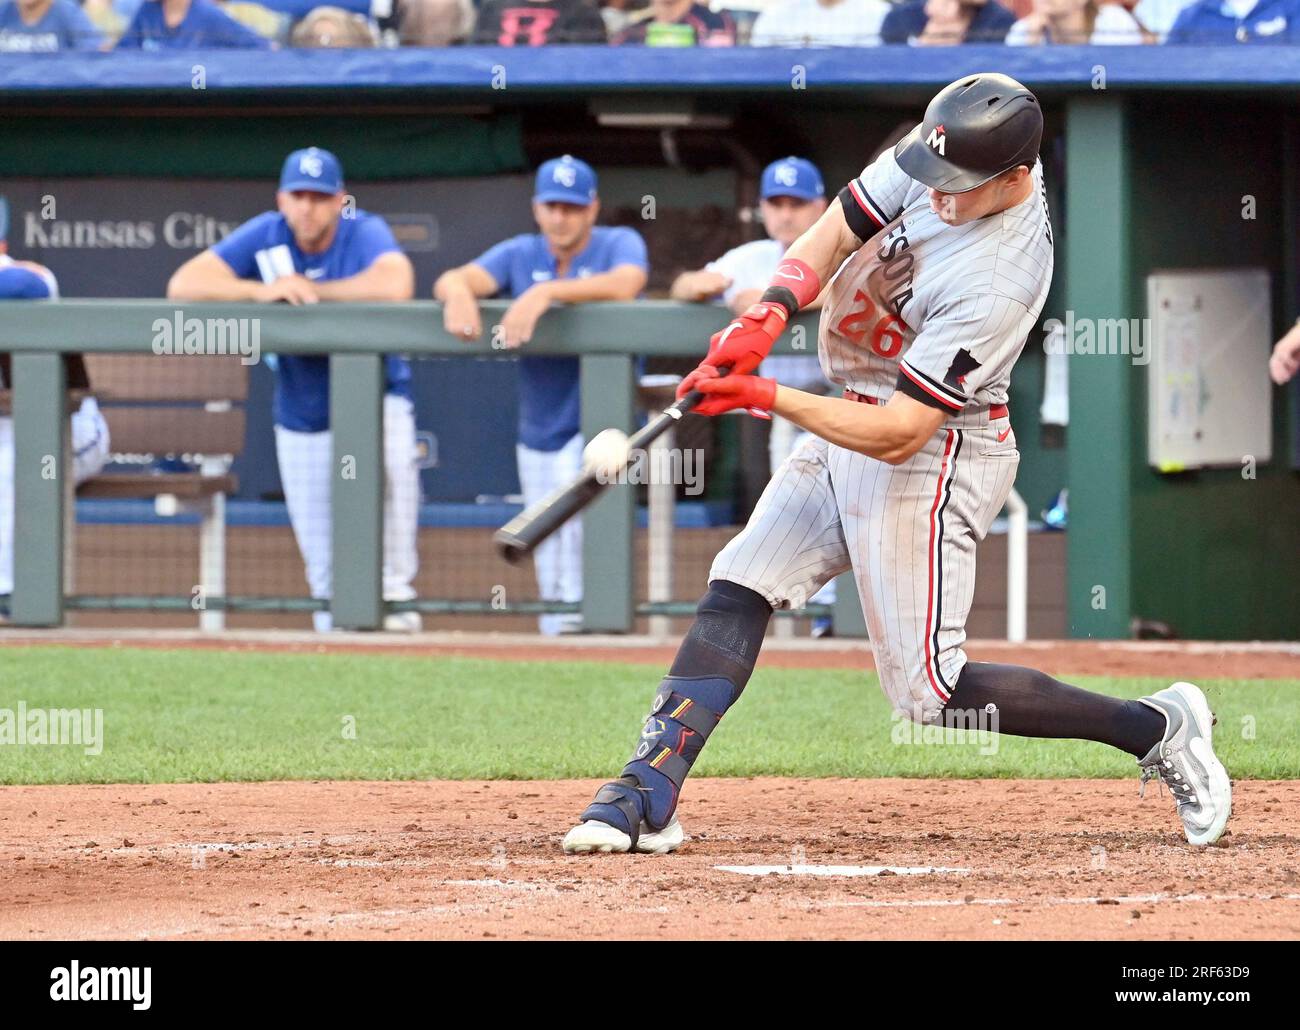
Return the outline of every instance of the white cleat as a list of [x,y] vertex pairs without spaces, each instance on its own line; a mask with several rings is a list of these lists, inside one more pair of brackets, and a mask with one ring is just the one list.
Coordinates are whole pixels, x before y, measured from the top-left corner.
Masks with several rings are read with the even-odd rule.
[[1212,844],[1223,834],[1231,812],[1231,783],[1226,770],[1213,751],[1211,733],[1214,718],[1203,692],[1192,683],[1177,682],[1149,697],[1140,698],[1140,702],[1162,713],[1166,719],[1165,735],[1139,763],[1142,769],[1142,786],[1156,777],[1166,784],[1175,798],[1188,842],[1200,846]]
[[[596,820],[588,820],[573,827],[566,835],[562,844],[563,850],[568,854],[607,853],[625,853],[632,849],[632,841],[628,834],[610,824]],[[638,853],[653,854],[666,854],[679,848],[686,838],[675,815],[661,831],[652,830],[643,820],[635,849]]]
[[384,616],[383,627],[385,632],[406,633],[420,633],[423,628],[421,613],[414,611],[390,613]]

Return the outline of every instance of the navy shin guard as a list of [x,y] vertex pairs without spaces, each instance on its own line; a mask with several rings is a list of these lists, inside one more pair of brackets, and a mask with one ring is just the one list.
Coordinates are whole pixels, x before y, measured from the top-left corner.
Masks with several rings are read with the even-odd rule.
[[580,819],[605,821],[629,834],[634,850],[642,822],[659,831],[671,821],[683,783],[701,749],[726,711],[740,696],[752,672],[772,609],[760,594],[726,581],[715,581],[697,608],[697,617],[681,647],[669,675],[660,684],[635,753],[619,779],[603,786]]

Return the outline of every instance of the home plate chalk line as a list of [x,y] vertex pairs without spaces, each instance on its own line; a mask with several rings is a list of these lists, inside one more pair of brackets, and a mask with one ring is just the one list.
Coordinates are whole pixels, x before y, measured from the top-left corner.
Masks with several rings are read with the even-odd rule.
[[921,866],[829,865],[796,865],[788,866],[766,865],[740,865],[736,866],[718,865],[714,870],[750,876],[778,875],[783,876],[861,877],[888,875],[968,874],[972,871],[967,868]]
[[1252,901],[1300,901],[1300,893],[1277,894],[1266,893],[1246,894],[1188,894],[1178,895],[1155,893],[1145,894],[1109,896],[1022,898],[924,899],[831,899],[787,902],[791,907],[802,908],[938,908],[972,906],[1030,906],[1160,904],[1176,904],[1206,902],[1217,903]]

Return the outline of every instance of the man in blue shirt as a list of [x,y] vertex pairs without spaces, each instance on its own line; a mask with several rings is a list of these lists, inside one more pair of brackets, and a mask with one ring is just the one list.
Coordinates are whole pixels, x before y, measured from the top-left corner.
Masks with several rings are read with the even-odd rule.
[[[168,284],[167,297],[179,300],[285,302],[296,305],[349,301],[404,301],[414,296],[414,270],[382,218],[358,209],[344,217],[345,195],[341,165],[333,153],[313,147],[290,154],[283,165],[276,210],[258,215],[179,268]],[[290,520],[302,555],[312,597],[330,598],[332,590],[330,482],[333,458],[329,422],[329,361],[325,356],[282,355],[277,358],[274,409],[278,461]],[[415,598],[419,488],[409,364],[404,359],[387,355],[384,406],[385,505],[384,514],[383,597],[388,601]],[[417,612],[388,615],[386,629],[414,631],[421,627]],[[319,632],[333,628],[329,612],[315,612],[314,623]]]
[[[584,162],[567,155],[546,162],[538,169],[532,208],[540,233],[515,236],[492,247],[473,262],[444,273],[434,285],[434,298],[443,302],[445,329],[469,341],[482,335],[478,299],[500,295],[514,298],[493,335],[506,349],[528,344],[538,320],[551,304],[634,300],[647,282],[648,262],[644,241],[633,228],[595,226],[600,209],[595,172]],[[520,482],[526,506],[532,504],[581,471],[583,442],[580,431],[579,358],[525,355],[519,359],[519,434],[517,452]],[[574,518],[536,549],[534,561],[542,600],[581,601],[581,522]],[[540,618],[541,632],[551,634],[575,630],[581,626],[577,616],[550,615]]]
[[78,4],[70,0],[9,0],[0,6],[0,52],[52,52],[62,50],[97,50],[102,42],[102,36]]
[[1207,45],[1239,43],[1268,44],[1300,44],[1300,0],[1200,0],[1187,7],[1180,13],[1166,39],[1167,44]]
[[142,49],[147,50],[221,48],[270,48],[270,42],[232,18],[211,0],[144,0],[117,45],[117,49]]

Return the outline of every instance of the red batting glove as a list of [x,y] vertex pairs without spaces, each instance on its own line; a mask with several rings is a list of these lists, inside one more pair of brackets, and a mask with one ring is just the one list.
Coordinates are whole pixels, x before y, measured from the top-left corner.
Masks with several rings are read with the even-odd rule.
[[722,330],[712,336],[708,354],[701,364],[680,383],[676,395],[678,400],[696,387],[707,366],[716,369],[729,365],[732,374],[744,375],[753,372],[770,351],[773,344],[784,329],[788,318],[785,308],[778,304],[759,302],[751,306]]
[[772,378],[732,374],[720,377],[715,369],[711,375],[705,373],[695,384],[694,388],[706,396],[693,410],[695,413],[712,416],[739,409],[745,409],[756,417],[770,419],[776,396],[776,380]]

